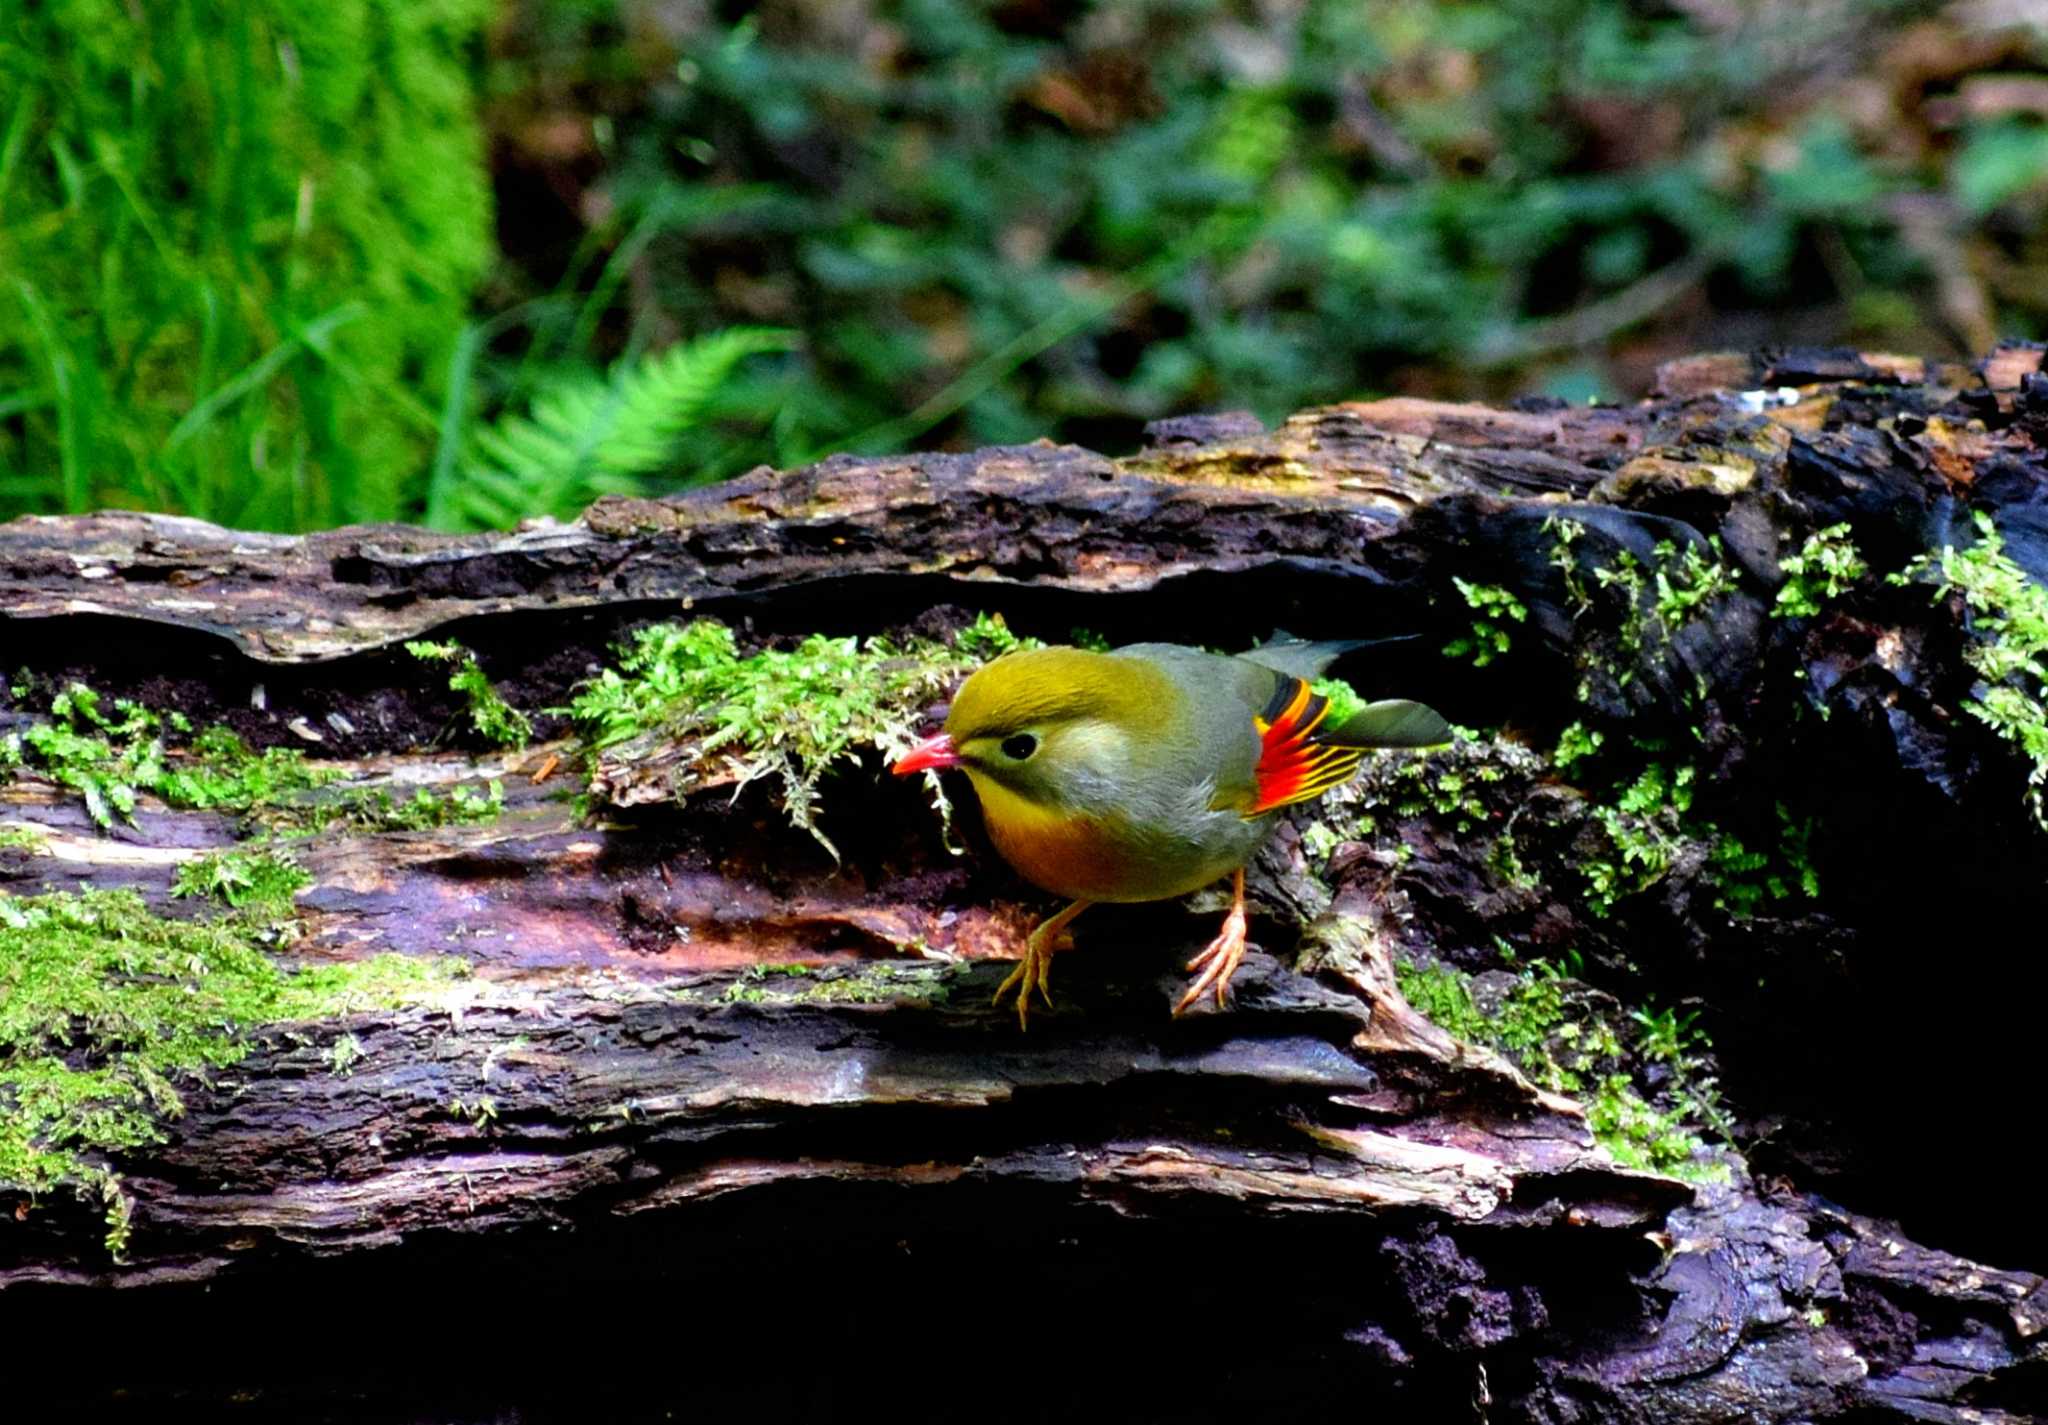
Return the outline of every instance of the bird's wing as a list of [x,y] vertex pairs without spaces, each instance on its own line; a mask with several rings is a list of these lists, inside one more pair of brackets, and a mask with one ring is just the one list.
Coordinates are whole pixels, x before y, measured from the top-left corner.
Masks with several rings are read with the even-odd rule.
[[1255,771],[1256,797],[1243,814],[1251,817],[1315,797],[1350,778],[1359,767],[1365,748],[1326,740],[1317,734],[1329,716],[1329,703],[1301,678],[1280,674],[1271,698],[1253,721],[1262,743]]
[[1255,771],[1257,796],[1244,815],[1255,816],[1320,795],[1354,776],[1366,750],[1377,747],[1417,747],[1435,745],[1450,739],[1449,726],[1441,716],[1422,704],[1399,699],[1370,703],[1337,726],[1329,725],[1330,703],[1303,679],[1280,674],[1272,696],[1253,723],[1261,738],[1261,752]]

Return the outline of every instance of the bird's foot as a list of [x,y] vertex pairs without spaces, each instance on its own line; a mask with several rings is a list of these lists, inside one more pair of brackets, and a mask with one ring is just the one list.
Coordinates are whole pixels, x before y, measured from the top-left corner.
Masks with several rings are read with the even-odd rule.
[[1017,1008],[1020,1030],[1028,1030],[1028,1015],[1034,988],[1043,999],[1047,1008],[1052,1008],[1048,986],[1050,965],[1054,947],[1041,941],[1035,932],[1027,942],[1024,955],[1010,974],[997,989],[990,1003],[999,1004],[1014,987],[1017,991]]
[[1013,988],[1017,990],[1017,1008],[1020,1031],[1028,1030],[1028,1016],[1033,990],[1037,991],[1048,1009],[1053,1008],[1048,989],[1050,964],[1053,953],[1071,946],[1072,938],[1065,926],[1090,903],[1081,900],[1041,923],[1027,939],[1024,954],[1015,968],[997,989],[990,1003],[998,1005]]
[[1199,972],[1175,1006],[1173,1013],[1178,1016],[1184,1013],[1213,987],[1218,1009],[1225,1006],[1227,988],[1246,951],[1247,916],[1241,871],[1238,876],[1234,901],[1219,933],[1206,948],[1187,963],[1186,969]]

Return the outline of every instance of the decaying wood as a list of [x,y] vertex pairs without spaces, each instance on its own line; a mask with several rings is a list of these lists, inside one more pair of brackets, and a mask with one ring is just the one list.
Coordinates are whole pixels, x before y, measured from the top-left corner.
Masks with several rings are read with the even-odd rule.
[[[1844,521],[1879,568],[1965,538],[1973,511],[1992,513],[2018,563],[2048,577],[2048,384],[2038,349],[2007,347],[1974,369],[1814,351],[1680,363],[1642,405],[1491,410],[1397,399],[1302,413],[1270,433],[1241,418],[1171,422],[1122,460],[1053,445],[825,464],[658,501],[604,501],[576,525],[473,538],[378,527],[287,539],[124,513],[0,525],[0,628],[8,663],[145,695],[400,782],[503,778],[509,807],[493,824],[316,842],[298,956],[460,953],[477,971],[436,1003],[272,1032],[151,1149],[118,1164],[138,1207],[126,1261],[109,1260],[92,1215],[49,1201],[0,1226],[0,1318],[17,1344],[60,1329],[112,1285],[185,1348],[323,1293],[410,1323],[487,1311],[524,1263],[573,1296],[566,1362],[612,1341],[595,1323],[654,1278],[661,1314],[747,1377],[712,1398],[777,1411],[775,1355],[733,1315],[772,1310],[775,1340],[839,1372],[918,1333],[832,1332],[797,1305],[952,1327],[974,1358],[843,1391],[938,1415],[993,1372],[997,1414],[1130,1395],[1142,1412],[1279,1417],[1361,1401],[1417,1419],[1571,1421],[2028,1420],[2048,1404],[2047,1250],[2029,1181],[2039,957],[2002,927],[2043,923],[2042,847],[2007,748],[1960,710],[1972,687],[1955,603],[1879,588],[1809,621],[1769,618],[1781,557],[1812,531]],[[1423,809],[1339,850],[1317,875],[1292,829],[1254,867],[1260,934],[1228,1012],[1167,1015],[1209,916],[1172,906],[1101,910],[1053,976],[1060,1009],[1024,1034],[987,1000],[1041,901],[987,856],[951,857],[917,788],[854,772],[828,783],[825,824],[848,854],[837,864],[753,792],[614,823],[579,818],[536,773],[562,746],[472,758],[422,749],[453,722],[450,696],[396,645],[429,632],[466,641],[523,706],[558,704],[625,627],[693,609],[772,634],[912,628],[936,605],[1004,610],[1018,628],[1235,643],[1270,633],[1424,632],[1383,654],[1371,692],[1427,697],[1460,722],[1542,730],[1582,715],[1696,745],[1710,799],[1830,807],[1818,905],[1731,925],[1694,862],[1610,920],[1592,917],[1559,887],[1587,822],[1581,798],[1530,757],[1484,791],[1486,825],[1521,825],[1545,884],[1506,883],[1449,820]],[[1480,969],[1493,936],[1583,957],[1614,984],[1710,1006],[1741,1128],[1731,1184],[1696,1188],[1613,1165],[1573,1104],[1448,1036],[1401,1001],[1392,964],[1410,952]],[[0,789],[3,814],[48,832],[44,855],[0,853],[8,891],[130,884],[160,904],[174,863],[234,836],[223,819],[155,808],[104,836],[72,801],[26,778]],[[1573,602],[1544,522],[1568,513],[1593,556],[1719,539],[1738,580],[1711,617],[1639,657]],[[1465,620],[1454,577],[1511,588],[1530,611],[1511,658],[1478,670],[1436,653]],[[1062,1355],[1102,1364],[1112,1335],[1146,1361],[1147,1380],[1090,1394]],[[286,1402],[319,1392],[273,1361],[201,1376]],[[1811,716],[1765,699],[1797,667]],[[621,1419],[662,1396],[611,1384]],[[387,1396],[362,1418],[428,1418]],[[508,1339],[454,1326],[466,1349]],[[782,1275],[749,1281],[753,1252]]]

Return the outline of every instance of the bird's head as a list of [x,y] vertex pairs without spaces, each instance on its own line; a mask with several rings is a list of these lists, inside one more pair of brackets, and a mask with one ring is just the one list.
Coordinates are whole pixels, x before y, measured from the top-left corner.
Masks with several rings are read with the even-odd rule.
[[1027,800],[1047,806],[1089,801],[1129,766],[1130,753],[1144,738],[1146,728],[1164,716],[1173,690],[1161,673],[1142,660],[1063,647],[1011,652],[981,668],[962,685],[952,703],[944,732],[918,745],[893,765],[897,774],[961,767],[980,783],[984,778]]

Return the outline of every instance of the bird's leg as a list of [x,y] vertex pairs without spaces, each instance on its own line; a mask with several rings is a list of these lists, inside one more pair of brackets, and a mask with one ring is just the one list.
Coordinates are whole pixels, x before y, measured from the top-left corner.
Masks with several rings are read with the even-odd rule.
[[1187,1010],[1213,985],[1218,1009],[1224,1007],[1226,990],[1245,953],[1247,920],[1244,871],[1241,867],[1233,875],[1233,903],[1219,933],[1204,950],[1187,963],[1186,969],[1200,972],[1175,1006],[1174,1013],[1177,1017]]
[[1015,986],[1018,990],[1017,1007],[1020,1030],[1028,1030],[1028,1013],[1032,992],[1035,987],[1049,1009],[1052,1005],[1048,987],[1050,962],[1069,923],[1093,903],[1087,900],[1077,900],[1044,921],[1028,936],[1024,955],[1017,966],[996,991],[991,1003],[998,1003]]

